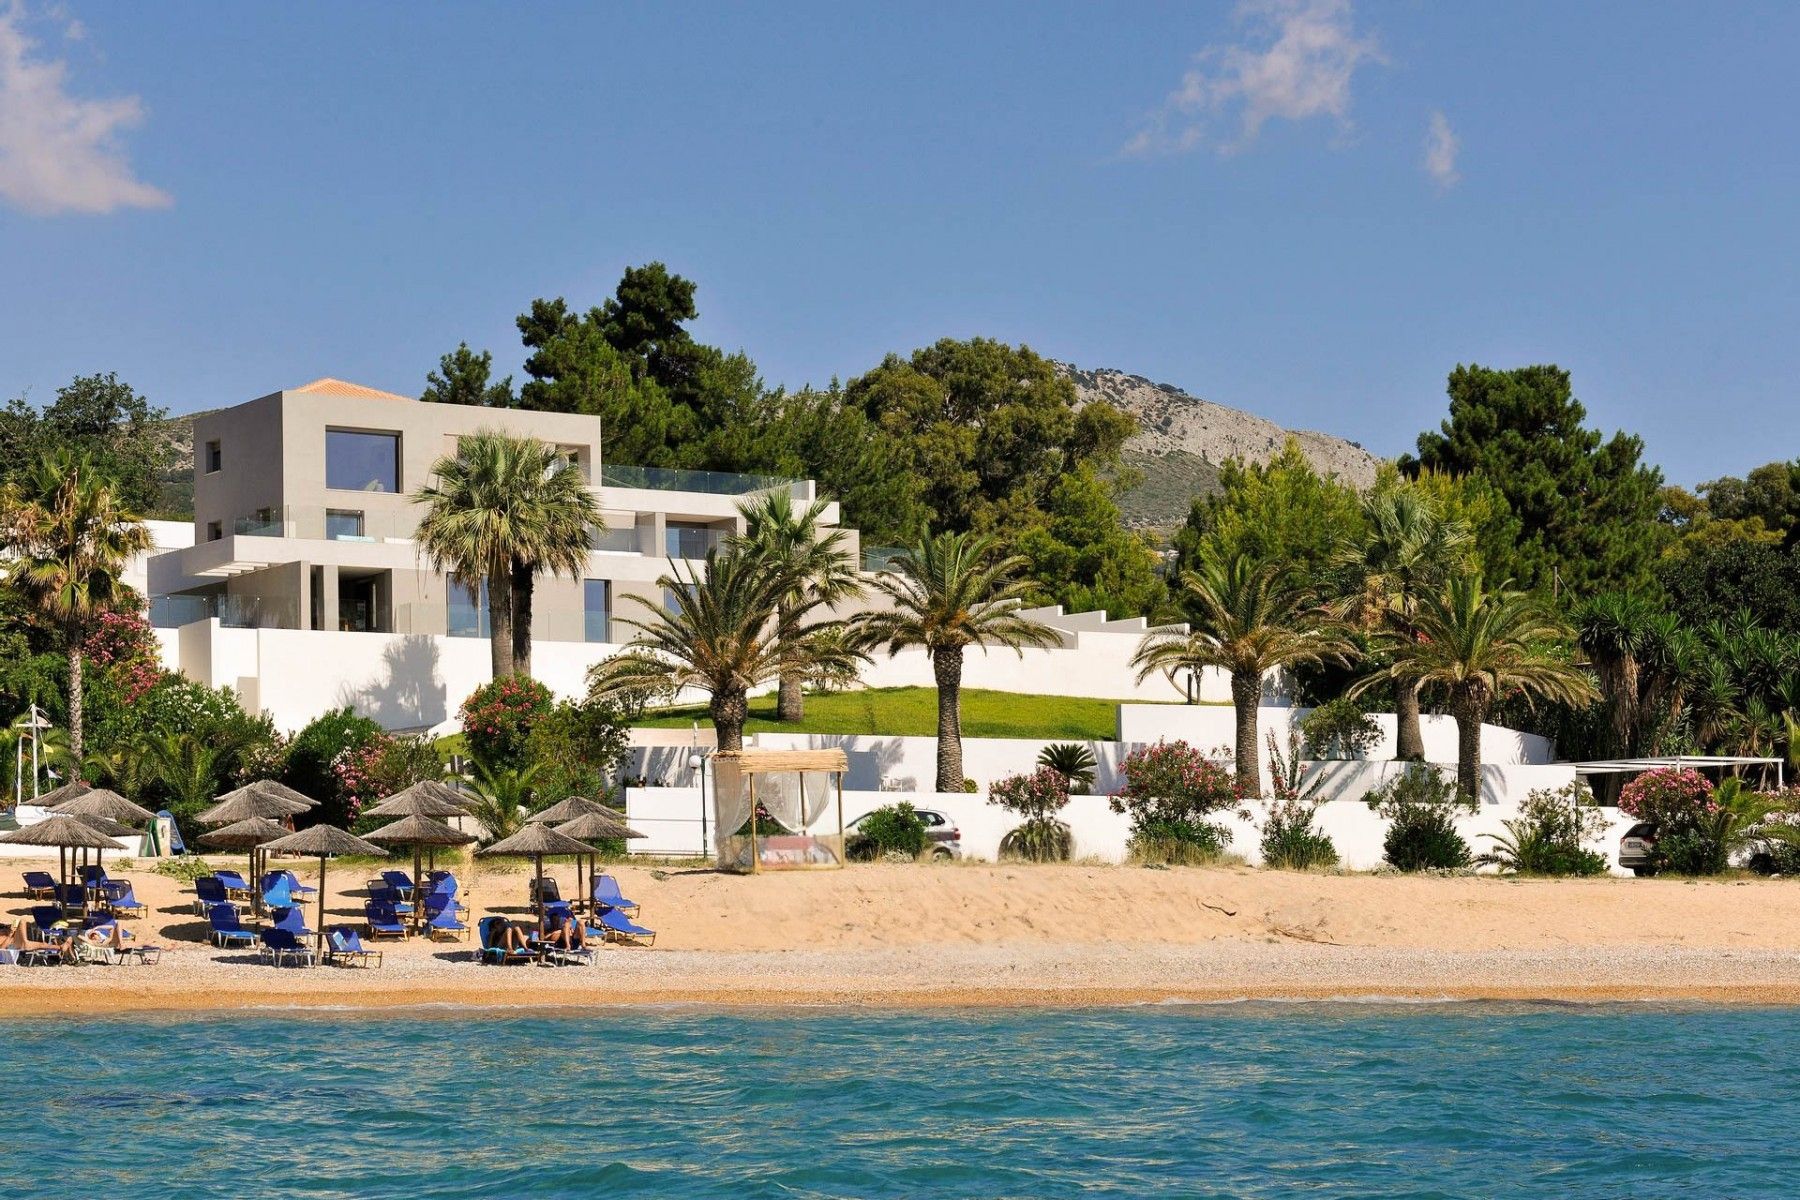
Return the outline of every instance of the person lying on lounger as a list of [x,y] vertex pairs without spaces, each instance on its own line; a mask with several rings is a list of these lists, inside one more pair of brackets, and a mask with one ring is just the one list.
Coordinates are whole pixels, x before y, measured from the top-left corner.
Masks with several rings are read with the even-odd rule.
[[522,951],[531,949],[527,935],[518,924],[508,920],[498,920],[492,927],[492,945],[508,952]]
[[60,948],[54,943],[34,940],[29,935],[30,923],[22,920],[15,923],[0,944],[0,949],[16,950],[20,952],[56,949]]
[[566,915],[553,915],[551,919],[552,927],[544,937],[544,942],[551,946],[566,949],[584,949],[586,944],[586,932],[585,923]]

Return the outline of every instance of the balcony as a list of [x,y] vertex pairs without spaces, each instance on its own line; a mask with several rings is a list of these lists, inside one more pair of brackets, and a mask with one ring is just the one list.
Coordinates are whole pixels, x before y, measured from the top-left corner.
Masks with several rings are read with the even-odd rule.
[[603,463],[600,474],[601,485],[610,487],[734,496],[791,487],[795,481],[783,478],[722,472],[644,467]]
[[254,514],[237,518],[230,528],[235,535],[248,537],[289,538],[377,543],[412,541],[416,532],[418,514],[409,507],[403,511],[362,509],[346,506],[288,506],[261,510]]

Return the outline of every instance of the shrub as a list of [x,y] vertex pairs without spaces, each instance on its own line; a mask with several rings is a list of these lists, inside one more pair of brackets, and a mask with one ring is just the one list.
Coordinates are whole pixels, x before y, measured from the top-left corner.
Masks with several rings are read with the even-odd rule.
[[1110,799],[1112,810],[1131,815],[1133,857],[1147,861],[1208,861],[1219,856],[1229,838],[1223,826],[1204,818],[1233,805],[1238,798],[1234,777],[1224,765],[1210,759],[1184,741],[1161,741],[1132,752],[1119,765],[1125,782]]
[[1018,857],[1036,861],[1057,861],[1069,859],[1072,852],[1072,836],[1068,827],[1055,817],[1070,802],[1066,779],[1060,772],[1048,767],[1041,767],[1031,773],[1008,776],[994,782],[989,791],[988,801],[1020,815],[1025,819],[1001,840],[1000,850],[1003,857]]
[[[317,820],[345,827],[354,819],[353,802],[360,794],[355,790],[346,790],[346,780],[339,770],[340,764],[361,756],[362,750],[386,736],[377,723],[345,707],[319,716],[296,735],[289,748],[281,782],[320,802]],[[353,787],[360,787],[360,779]]]
[[1391,822],[1384,840],[1384,860],[1400,871],[1465,869],[1472,862],[1471,850],[1454,825],[1458,811],[1475,811],[1475,802],[1460,795],[1450,777],[1432,765],[1410,764],[1402,773],[1365,797],[1369,806]]
[[896,852],[915,858],[924,851],[927,839],[925,824],[911,803],[904,801],[875,809],[860,821],[851,847],[854,857],[865,860]]
[[552,695],[543,684],[529,677],[514,675],[499,678],[479,687],[466,698],[459,709],[467,750],[477,761],[495,769],[516,769],[525,765],[528,740],[535,725],[546,717],[553,707]]
[[526,740],[526,760],[545,764],[535,791],[540,802],[547,806],[577,794],[595,799],[605,794],[629,752],[629,732],[622,709],[608,700],[588,700],[577,703],[562,702],[556,705],[535,722]]
[[1300,733],[1304,741],[1305,757],[1317,760],[1352,760],[1364,758],[1381,736],[1379,725],[1360,708],[1355,701],[1341,696],[1316,707],[1299,722]]
[[1266,734],[1271,763],[1271,795],[1263,800],[1264,815],[1260,825],[1263,865],[1272,868],[1303,869],[1336,865],[1339,856],[1330,838],[1315,827],[1315,821],[1319,802],[1316,798],[1319,781],[1305,782],[1300,737],[1291,730],[1285,755],[1272,730]]
[[1065,777],[1067,791],[1071,793],[1084,793],[1092,786],[1098,763],[1091,748],[1079,743],[1055,743],[1045,747],[1038,757],[1036,765],[1056,770]]
[[185,883],[193,883],[196,879],[213,874],[213,868],[200,857],[190,854],[184,854],[176,857],[160,859],[150,868],[152,872]]
[[1717,874],[1728,866],[1729,847],[1712,787],[1702,774],[1688,768],[1661,768],[1641,775],[1621,788],[1619,806],[1623,812],[1655,826],[1657,838],[1653,859],[1653,868],[1688,875]]
[[1517,873],[1556,876],[1593,876],[1607,873],[1608,858],[1582,845],[1605,831],[1608,822],[1585,785],[1577,781],[1557,790],[1542,789],[1531,792],[1521,808],[1521,817],[1505,822],[1506,834],[1494,835],[1495,849],[1479,859]]

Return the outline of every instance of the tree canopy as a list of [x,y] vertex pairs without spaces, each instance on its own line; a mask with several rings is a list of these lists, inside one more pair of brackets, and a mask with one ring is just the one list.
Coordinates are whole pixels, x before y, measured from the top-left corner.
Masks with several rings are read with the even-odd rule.
[[1582,595],[1648,584],[1657,548],[1660,471],[1641,463],[1642,439],[1618,431],[1609,438],[1585,426],[1586,410],[1573,395],[1569,373],[1553,364],[1502,370],[1461,364],[1449,376],[1450,413],[1437,432],[1422,432],[1417,441],[1418,455],[1402,457],[1400,469],[1409,476],[1425,469],[1485,479],[1503,498],[1519,529],[1506,547],[1483,546],[1501,558],[1487,564],[1492,578],[1511,579],[1526,589]]
[[175,461],[174,443],[160,426],[167,416],[165,410],[152,406],[114,373],[79,376],[58,390],[56,400],[40,411],[19,396],[0,409],[0,484],[13,477],[51,452],[65,450],[84,458],[111,481],[118,504],[134,513],[162,512],[165,480]]

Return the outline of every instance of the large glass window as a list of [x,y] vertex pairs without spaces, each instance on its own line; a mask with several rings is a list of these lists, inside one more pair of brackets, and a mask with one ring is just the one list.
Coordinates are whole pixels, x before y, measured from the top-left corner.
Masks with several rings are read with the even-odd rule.
[[720,531],[704,525],[686,523],[670,522],[666,526],[666,555],[671,558],[684,559],[702,559],[716,546]]
[[365,521],[363,511],[339,510],[326,510],[325,519],[325,532],[327,540],[364,540]]
[[454,637],[489,637],[491,633],[489,621],[487,587],[484,580],[477,589],[471,589],[459,581],[451,578],[448,583],[447,634]]
[[399,435],[395,433],[379,433],[343,430],[328,430],[326,434],[326,484],[329,489],[394,493],[400,489],[399,454]]
[[585,640],[590,643],[605,643],[609,641],[610,596],[609,580],[587,579],[584,583]]

